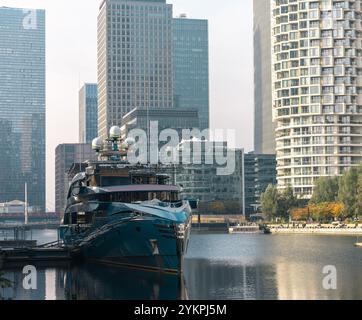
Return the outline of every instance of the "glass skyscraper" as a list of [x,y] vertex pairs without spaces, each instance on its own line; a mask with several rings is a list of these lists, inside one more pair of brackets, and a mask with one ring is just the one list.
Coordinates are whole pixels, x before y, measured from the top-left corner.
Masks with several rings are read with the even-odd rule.
[[209,56],[208,33],[208,20],[190,19],[183,15],[179,18],[173,19],[173,53],[174,75],[174,80],[175,108],[192,108],[198,110],[200,122],[200,129],[205,129],[209,128]]
[[172,4],[166,4],[166,0],[136,0],[132,1],[120,0],[104,0],[100,6],[98,21],[98,91],[99,95],[98,128],[99,136],[105,138],[111,125],[122,125],[122,117],[135,108],[172,108],[174,94],[173,90],[172,53]]
[[1,147],[0,160],[0,202],[16,200],[24,201],[24,191],[25,181],[28,185],[28,197],[29,205],[34,207],[39,211],[45,211],[45,78],[45,11],[39,10],[20,9],[0,7],[0,124],[1,138],[0,143]]
[[91,143],[94,138],[98,137],[98,88],[97,84],[86,83],[81,89],[79,93],[79,137],[80,143]]
[[271,46],[271,0],[254,0],[253,4],[254,16],[254,149],[257,154],[275,154],[275,123],[273,123],[272,92],[272,79]]
[[316,180],[323,176],[339,176],[351,167],[360,165],[362,158],[362,10],[362,0],[344,1],[329,0],[317,1],[273,0],[272,4],[273,16],[272,20],[273,96],[274,117],[277,123],[276,135],[278,183],[281,190],[291,184],[295,193],[306,198],[311,196]]

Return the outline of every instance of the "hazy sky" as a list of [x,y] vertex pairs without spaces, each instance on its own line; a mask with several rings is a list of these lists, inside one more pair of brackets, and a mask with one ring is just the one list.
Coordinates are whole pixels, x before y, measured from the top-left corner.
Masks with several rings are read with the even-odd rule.
[[[97,82],[97,22],[98,8],[101,0],[0,0],[0,6],[46,9],[47,61],[47,204],[48,209],[54,209],[54,187],[55,173],[54,162],[56,145],[63,143],[78,143],[78,91],[83,82]],[[252,30],[253,22],[252,0],[166,0],[174,5],[174,17],[184,12],[191,18],[204,18],[209,20],[210,60],[210,94],[211,124],[212,128],[222,128],[235,129],[237,134],[237,145],[249,151],[253,148],[253,36]]]

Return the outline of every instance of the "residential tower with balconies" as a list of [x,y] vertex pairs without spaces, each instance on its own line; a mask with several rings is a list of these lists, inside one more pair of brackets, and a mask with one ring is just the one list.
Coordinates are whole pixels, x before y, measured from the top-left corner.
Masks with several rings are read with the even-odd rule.
[[323,176],[338,176],[351,167],[360,165],[362,158],[362,0],[351,1],[329,0],[312,1],[292,0],[272,0],[272,51],[273,117],[276,122],[277,179],[280,190],[292,185],[296,194],[306,198],[311,196],[316,180]]

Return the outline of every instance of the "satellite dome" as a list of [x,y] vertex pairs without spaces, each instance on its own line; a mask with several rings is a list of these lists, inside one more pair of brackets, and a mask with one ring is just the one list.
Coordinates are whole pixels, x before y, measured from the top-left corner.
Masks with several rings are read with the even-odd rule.
[[119,139],[121,136],[121,131],[120,127],[116,126],[113,126],[110,130],[110,138],[113,139]]
[[97,152],[101,150],[103,147],[103,141],[102,139],[98,137],[99,138],[95,138],[92,142],[92,150],[97,151]]

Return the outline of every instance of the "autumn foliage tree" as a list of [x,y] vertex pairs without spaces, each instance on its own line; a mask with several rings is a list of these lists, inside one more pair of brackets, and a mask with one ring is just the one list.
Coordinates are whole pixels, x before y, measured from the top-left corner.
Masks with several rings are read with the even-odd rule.
[[291,217],[293,221],[307,221],[309,218],[309,208],[307,207],[303,208],[298,208],[292,209],[291,213]]
[[309,207],[315,211],[315,217],[323,218],[325,216],[330,217],[331,215],[336,219],[351,218],[362,214],[362,164],[358,167],[353,167],[348,170],[340,177],[322,177],[316,181],[313,195],[310,204],[315,206]]
[[291,214],[293,221],[307,221],[311,219],[317,222],[329,222],[335,220],[339,220],[344,218],[343,214],[344,210],[344,205],[340,202],[328,202],[324,203],[314,204],[309,204],[307,207],[294,209]]
[[339,202],[335,202],[330,204],[331,207],[330,208],[331,211],[330,211],[332,215],[336,220],[344,218],[343,214],[344,212],[344,207],[343,203]]
[[211,204],[211,210],[213,213],[221,215],[226,213],[226,208],[223,202],[219,201],[216,201]]

